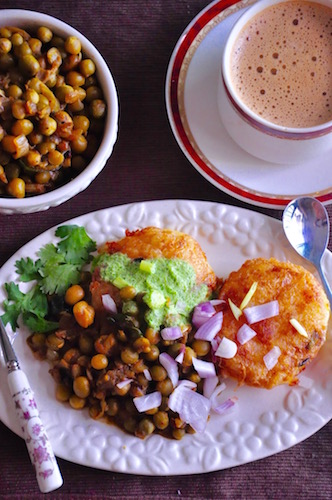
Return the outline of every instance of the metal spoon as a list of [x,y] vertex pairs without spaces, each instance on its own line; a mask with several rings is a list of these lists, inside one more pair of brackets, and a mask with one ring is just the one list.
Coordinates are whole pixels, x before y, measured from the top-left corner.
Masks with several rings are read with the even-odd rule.
[[324,206],[316,199],[312,197],[299,197],[288,204],[283,213],[283,227],[286,236],[293,248],[303,257],[312,263],[317,269],[326,292],[326,293],[332,308],[332,293],[329,285],[323,272],[321,263],[323,255],[327,247],[329,239],[329,221],[327,212]]

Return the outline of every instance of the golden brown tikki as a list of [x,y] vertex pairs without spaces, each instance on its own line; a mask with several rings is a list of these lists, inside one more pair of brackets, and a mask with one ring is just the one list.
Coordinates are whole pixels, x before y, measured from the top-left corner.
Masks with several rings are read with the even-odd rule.
[[226,300],[222,329],[219,335],[221,339],[225,337],[237,345],[230,343],[237,352],[228,359],[217,356],[217,365],[220,374],[234,378],[240,383],[265,388],[271,388],[280,384],[297,384],[298,375],[318,353],[325,341],[330,311],[329,304],[321,285],[315,277],[303,267],[286,262],[280,262],[273,258],[269,259],[258,258],[246,261],[239,270],[231,273],[221,290],[219,298]]
[[[187,234],[175,230],[167,229],[162,229],[155,227],[147,227],[143,229],[132,231],[127,230],[125,237],[117,241],[108,241],[99,249],[99,253],[115,254],[118,253],[126,254],[130,259],[154,259],[158,258],[173,259],[180,259],[190,264],[195,272],[197,285],[206,285],[211,292],[215,288],[217,281],[215,274],[207,260],[206,256],[199,244],[195,239]],[[102,309],[101,296],[108,293],[113,297],[118,306],[121,302],[121,298],[119,293],[119,289],[108,280],[99,279],[98,269],[95,273],[93,282],[91,288],[93,304],[96,309]]]
[[181,259],[191,264],[195,271],[197,284],[205,284],[212,289],[216,284],[216,277],[213,270],[208,262],[205,254],[197,241],[189,235],[176,230],[166,229],[162,229],[155,227],[147,227],[143,229],[132,231],[126,231],[126,235],[123,239],[113,242],[108,242],[101,248],[101,252],[107,252],[112,254],[118,252],[124,253],[133,259],[152,259],[162,257],[169,259]]

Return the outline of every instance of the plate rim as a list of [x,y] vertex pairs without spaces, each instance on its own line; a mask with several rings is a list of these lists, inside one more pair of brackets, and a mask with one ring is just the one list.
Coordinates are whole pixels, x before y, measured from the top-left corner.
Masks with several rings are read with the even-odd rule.
[[[187,26],[180,36],[172,52],[167,69],[165,83],[165,99],[168,118],[174,136],[181,150],[196,170],[207,180],[217,188],[241,201],[260,207],[281,210],[297,195],[275,195],[249,189],[227,178],[222,173],[218,174],[198,153],[191,143],[184,126],[179,107],[178,93],[180,72],[186,55],[201,31],[212,21],[225,10],[242,2],[244,7],[255,2],[251,0],[214,0],[199,12]],[[332,203],[332,187],[328,187],[328,192],[305,193],[309,196],[314,196],[325,205]]]

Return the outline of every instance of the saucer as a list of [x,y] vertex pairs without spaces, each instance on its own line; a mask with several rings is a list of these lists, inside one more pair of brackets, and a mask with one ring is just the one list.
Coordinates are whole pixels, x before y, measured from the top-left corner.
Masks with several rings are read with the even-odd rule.
[[293,199],[300,196],[314,196],[326,205],[332,203],[332,170],[326,156],[319,156],[315,159],[305,162],[282,165],[257,159],[244,151],[231,139],[223,125],[217,106],[217,91],[221,68],[221,57],[224,45],[230,30],[245,8],[252,4],[253,0],[230,1],[218,0],[210,4],[194,18],[181,36],[175,47],[168,66],[165,89],[167,113],[173,133],[180,147],[193,166],[210,182],[221,190],[238,199],[253,205],[281,210]]

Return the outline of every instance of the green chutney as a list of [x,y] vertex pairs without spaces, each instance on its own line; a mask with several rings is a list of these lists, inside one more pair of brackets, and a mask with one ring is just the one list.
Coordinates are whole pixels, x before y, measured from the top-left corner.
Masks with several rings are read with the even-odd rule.
[[[207,299],[209,290],[206,284],[196,285],[196,274],[194,268],[187,262],[180,259],[172,259],[160,258],[143,260],[130,258],[125,254],[121,253],[109,254],[104,253],[94,259],[93,268],[98,266],[100,270],[100,275],[103,280],[111,283],[120,289],[129,286],[134,287],[137,294],[143,294],[143,300],[147,306],[147,310],[145,314],[145,319],[148,326],[157,329],[161,327],[182,326],[190,323],[190,315],[194,307],[199,303]],[[130,309],[135,310],[135,302],[123,302],[123,313],[130,313]]]

